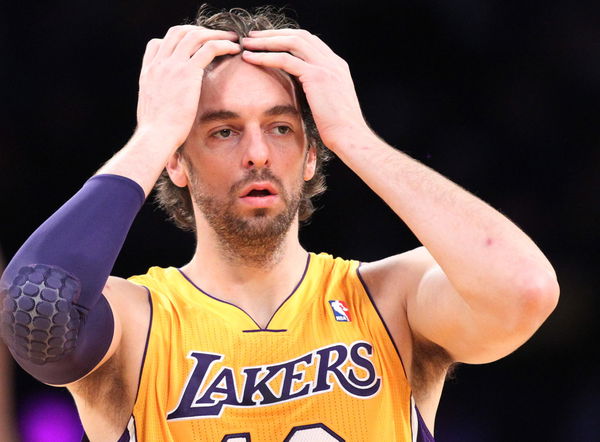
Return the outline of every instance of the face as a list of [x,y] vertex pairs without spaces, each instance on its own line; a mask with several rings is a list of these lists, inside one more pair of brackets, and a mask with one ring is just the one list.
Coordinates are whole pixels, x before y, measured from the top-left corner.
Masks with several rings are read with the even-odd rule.
[[189,186],[196,209],[197,228],[201,232],[203,222],[209,225],[221,239],[235,248],[241,247],[240,241],[253,242],[252,248],[259,246],[270,238],[282,237],[296,218],[304,181],[313,177],[316,160],[314,149],[308,149],[299,106],[296,101],[293,84],[287,74],[271,69],[260,68],[246,63],[238,56],[223,61],[205,74],[203,81],[197,121],[185,144],[183,155],[173,157],[167,168],[175,185]]

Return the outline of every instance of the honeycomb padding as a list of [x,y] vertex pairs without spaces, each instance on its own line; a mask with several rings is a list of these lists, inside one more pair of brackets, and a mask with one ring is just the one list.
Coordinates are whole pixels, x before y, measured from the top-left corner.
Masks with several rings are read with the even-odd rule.
[[1,328],[4,339],[9,347],[20,357],[38,365],[58,361],[73,351],[76,345],[81,323],[84,319],[84,310],[76,305],[80,292],[80,282],[62,269],[48,265],[36,264],[21,268],[12,283],[2,295]]

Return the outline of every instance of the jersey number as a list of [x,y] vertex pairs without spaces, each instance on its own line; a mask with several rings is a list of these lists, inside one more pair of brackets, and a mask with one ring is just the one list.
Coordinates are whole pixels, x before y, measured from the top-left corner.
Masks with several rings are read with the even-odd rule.
[[[326,426],[320,423],[310,425],[298,426],[293,428],[283,441],[286,442],[330,442],[339,441],[344,442],[344,439],[342,438]],[[222,442],[249,442],[251,441],[249,433],[239,433],[237,434],[227,435],[222,440]]]

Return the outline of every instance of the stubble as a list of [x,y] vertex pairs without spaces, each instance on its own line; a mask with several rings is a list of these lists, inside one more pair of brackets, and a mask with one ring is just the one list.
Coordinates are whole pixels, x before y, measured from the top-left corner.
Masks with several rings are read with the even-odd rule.
[[[284,240],[297,214],[302,196],[302,180],[297,187],[287,192],[282,183],[269,169],[251,169],[246,177],[234,184],[229,191],[225,200],[220,200],[204,191],[202,184],[195,174],[191,174],[190,192],[193,200],[203,214],[209,225],[215,231],[221,251],[226,259],[250,267],[263,267],[276,262],[280,260]],[[284,210],[275,215],[270,215],[267,208],[254,208],[250,216],[242,217],[235,212],[234,207],[241,189],[251,183],[257,181],[269,181],[275,184],[279,190],[279,196],[284,204]]]

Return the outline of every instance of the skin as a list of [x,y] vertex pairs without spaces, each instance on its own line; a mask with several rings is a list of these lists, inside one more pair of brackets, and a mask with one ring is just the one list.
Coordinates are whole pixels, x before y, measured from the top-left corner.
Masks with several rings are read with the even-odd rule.
[[[137,130],[129,143],[98,172],[123,175],[137,181],[148,195],[165,164],[175,185],[189,185],[194,174],[217,200],[231,199],[228,190],[251,170],[270,169],[289,193],[314,174],[315,153],[306,140],[300,119],[292,114],[270,115],[268,111],[276,106],[297,107],[289,78],[283,72],[297,77],[302,85],[324,143],[378,194],[413,231],[424,247],[364,265],[361,271],[398,347],[419,409],[432,430],[447,368],[453,362],[482,363],[494,361],[514,351],[532,335],[553,310],[558,300],[558,286],[552,266],[533,242],[503,215],[434,171],[387,145],[364,122],[347,64],[315,36],[303,30],[254,31],[243,43],[245,50],[242,54],[233,34],[180,25],[169,30],[164,39],[149,42],[141,71]],[[111,276],[103,292],[115,313],[116,330],[110,351],[92,374],[68,386],[76,401],[86,431],[93,440],[113,440],[121,435],[132,411],[149,320],[149,310],[145,289]],[[199,208],[195,207],[198,236],[196,252],[183,271],[197,284],[246,310],[259,324],[265,324],[302,275],[307,252],[299,244],[297,216],[260,273],[250,261],[227,252]],[[259,207],[266,215],[258,219],[256,207],[241,198],[232,200],[234,214],[256,225],[268,222],[286,207],[281,197]],[[235,112],[236,117],[202,121],[201,115],[216,110]],[[215,55],[237,55],[207,70]],[[175,152],[185,142],[184,155]],[[114,391],[124,392],[114,399]]]

